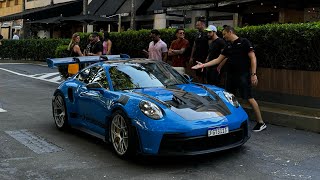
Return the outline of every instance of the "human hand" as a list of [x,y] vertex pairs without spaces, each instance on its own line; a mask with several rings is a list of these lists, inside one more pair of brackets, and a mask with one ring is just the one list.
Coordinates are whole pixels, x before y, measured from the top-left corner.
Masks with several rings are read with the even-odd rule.
[[251,82],[252,86],[257,86],[258,82],[258,80],[257,75],[253,75],[252,77],[251,75]]
[[174,55],[173,50],[174,49],[169,49],[168,52],[169,57],[170,56]]
[[202,68],[202,70],[203,72],[204,64],[198,61],[195,62],[198,64],[190,68],[193,69],[198,69]]

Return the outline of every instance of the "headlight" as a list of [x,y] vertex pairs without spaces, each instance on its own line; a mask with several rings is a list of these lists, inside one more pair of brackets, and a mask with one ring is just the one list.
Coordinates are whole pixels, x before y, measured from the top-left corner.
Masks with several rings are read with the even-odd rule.
[[161,109],[155,104],[148,101],[146,101],[142,100],[139,105],[140,109],[142,112],[142,113],[151,118],[157,120],[162,118],[163,116]]
[[231,93],[225,91],[223,92],[226,98],[231,104],[237,108],[238,106],[239,108],[239,104],[240,105],[235,96]]

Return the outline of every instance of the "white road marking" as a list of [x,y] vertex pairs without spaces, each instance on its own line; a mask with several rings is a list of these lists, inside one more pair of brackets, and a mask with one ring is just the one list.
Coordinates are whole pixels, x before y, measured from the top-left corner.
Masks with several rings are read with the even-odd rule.
[[39,78],[44,79],[51,76],[58,75],[59,75],[59,72],[54,72],[56,73],[47,73],[43,75],[38,77]]
[[21,130],[9,131],[5,131],[5,133],[6,133],[15,139],[19,142],[27,147],[33,151],[38,154],[49,153],[58,152],[63,150],[63,149],[49,142],[48,142],[44,139],[35,135],[31,132],[25,129]]
[[50,79],[51,81],[56,82],[60,81],[61,79],[60,75],[58,76],[57,76],[53,78]]
[[2,109],[1,107],[0,109],[0,113],[3,112],[7,112],[7,110]]
[[[32,77],[35,75],[29,75],[23,74],[9,70],[2,68],[0,68],[0,70],[6,71],[17,75],[26,77],[36,79],[45,81],[54,83],[59,84],[61,83],[59,82],[54,81],[51,79],[46,79],[38,77]],[[55,73],[58,74],[60,73]]]
[[37,65],[41,66],[48,67],[48,65],[41,64],[31,63],[0,63],[1,66],[2,64],[5,65],[20,64],[28,64]]

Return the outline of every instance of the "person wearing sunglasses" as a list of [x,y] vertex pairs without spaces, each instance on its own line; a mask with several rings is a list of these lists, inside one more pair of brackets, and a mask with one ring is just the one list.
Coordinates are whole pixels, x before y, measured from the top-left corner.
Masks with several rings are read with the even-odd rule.
[[176,28],[175,34],[177,38],[177,39],[172,42],[169,49],[168,54],[169,58],[170,56],[172,60],[172,65],[174,69],[175,69],[181,74],[185,74],[185,69],[187,61],[186,50],[189,46],[189,42],[186,38],[185,40],[185,33],[184,29],[180,28],[178,28],[177,30]]

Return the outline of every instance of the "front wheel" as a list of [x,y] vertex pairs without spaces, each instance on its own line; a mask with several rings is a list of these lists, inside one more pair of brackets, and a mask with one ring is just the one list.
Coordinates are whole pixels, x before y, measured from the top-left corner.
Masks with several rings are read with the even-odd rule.
[[132,128],[126,115],[121,111],[117,111],[112,115],[110,129],[111,142],[113,146],[113,148],[119,157],[127,157],[132,156],[135,151],[135,146],[134,144],[135,140],[135,136]]
[[67,111],[64,98],[62,94],[60,93],[56,93],[54,96],[52,103],[53,116],[56,127],[60,130],[63,130],[68,128],[68,122]]

